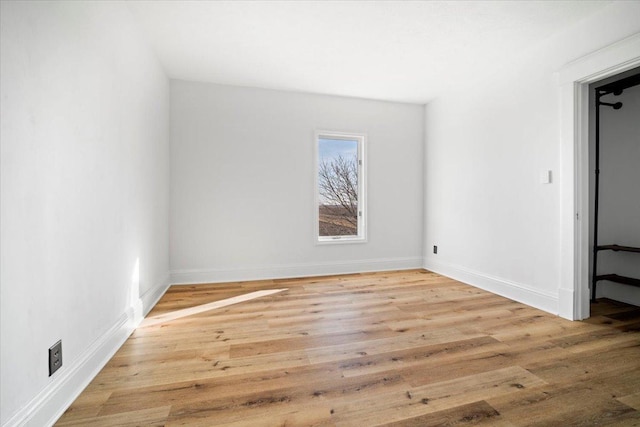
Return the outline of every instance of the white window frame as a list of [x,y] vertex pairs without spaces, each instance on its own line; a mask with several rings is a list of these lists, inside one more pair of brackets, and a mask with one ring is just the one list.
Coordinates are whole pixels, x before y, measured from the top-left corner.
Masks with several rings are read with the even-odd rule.
[[[367,223],[366,184],[366,158],[365,154],[366,138],[366,134],[329,131],[316,131],[314,142],[314,197],[315,243],[319,245],[336,244],[363,243],[367,243],[367,231],[366,227]],[[328,139],[341,139],[353,141],[357,140],[358,174],[358,222],[357,226],[358,234],[354,236],[320,236],[319,223],[319,203],[320,201],[318,176],[319,172],[319,141],[321,138]]]

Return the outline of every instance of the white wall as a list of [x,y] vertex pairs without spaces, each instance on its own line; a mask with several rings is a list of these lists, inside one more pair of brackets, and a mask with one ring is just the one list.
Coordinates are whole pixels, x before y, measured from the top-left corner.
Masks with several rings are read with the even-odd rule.
[[[171,259],[172,281],[180,283],[233,280],[417,267],[421,266],[422,242],[422,160],[423,110],[422,106],[176,81],[171,81]],[[367,133],[368,213],[368,243],[318,246],[314,238],[314,133],[317,129]]]
[[[619,96],[608,95],[602,100],[608,102],[623,102],[623,108],[616,111],[609,107],[600,107],[600,186],[599,209],[599,245],[614,244],[629,246],[640,247],[640,120],[640,85],[627,89]],[[601,251],[598,255],[598,274],[617,274],[640,279],[640,254],[606,251]],[[597,288],[599,297],[606,297],[640,305],[640,288],[607,282],[599,282]]]
[[[533,48],[496,66],[493,75],[477,75],[474,81],[460,82],[460,87],[427,105],[425,113],[425,267],[451,276],[552,312],[558,313],[558,290],[561,285],[561,244],[563,225],[561,197],[573,197],[561,192],[563,176],[560,137],[560,89],[555,74],[561,67],[573,60],[640,31],[640,2],[618,2]],[[552,170],[552,184],[540,184],[540,174]],[[438,255],[432,254],[432,245],[438,244]]]
[[[1,7],[1,318],[1,425],[48,425],[71,402],[131,330],[135,310],[140,311],[140,295],[147,308],[162,294],[168,282],[168,274],[169,82],[139,34],[128,9],[120,2],[2,2]],[[48,378],[48,348],[61,338],[63,349],[63,368]],[[133,276],[139,261],[139,279]]]

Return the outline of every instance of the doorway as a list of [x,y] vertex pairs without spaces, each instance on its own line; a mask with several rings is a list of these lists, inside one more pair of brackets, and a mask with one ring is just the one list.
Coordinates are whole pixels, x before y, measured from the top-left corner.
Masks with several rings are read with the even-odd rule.
[[640,67],[589,84],[589,234],[589,275],[591,310],[603,298],[640,306],[640,72]]
[[560,216],[561,234],[560,259],[560,281],[558,287],[558,315],[571,320],[581,320],[590,317],[590,232],[589,161],[589,85],[636,68],[640,67],[640,34],[636,34],[604,48],[596,51],[564,66],[558,72],[558,82],[560,94],[561,146],[561,178],[560,182],[561,202]]

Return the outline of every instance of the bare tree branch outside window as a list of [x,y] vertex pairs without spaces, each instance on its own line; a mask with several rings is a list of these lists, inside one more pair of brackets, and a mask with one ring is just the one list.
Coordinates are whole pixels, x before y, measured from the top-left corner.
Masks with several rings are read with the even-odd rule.
[[339,156],[321,160],[319,164],[318,177],[318,189],[320,197],[319,215],[320,219],[319,227],[321,236],[340,236],[357,235],[358,217],[358,166],[357,155],[345,157]]

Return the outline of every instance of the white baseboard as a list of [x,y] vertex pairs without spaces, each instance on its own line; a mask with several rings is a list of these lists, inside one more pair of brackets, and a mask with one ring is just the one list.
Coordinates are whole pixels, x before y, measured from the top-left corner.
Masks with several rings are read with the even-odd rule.
[[171,271],[171,284],[186,284],[217,283],[239,281],[275,279],[343,274],[378,271],[401,270],[422,268],[422,258],[418,257],[396,258],[350,261],[304,264],[296,264],[269,266],[263,266],[227,269],[211,269],[175,270]]
[[72,403],[126,340],[132,331],[130,318],[132,314],[129,310],[118,319],[114,325],[75,360],[70,365],[64,366],[54,374],[54,379],[26,405],[5,423],[3,427],[29,426],[38,427],[53,425],[57,420]]
[[[129,307],[108,330],[77,358],[69,364],[65,361],[65,365],[53,375],[50,383],[27,404],[5,423],[2,427],[32,427],[52,426],[61,416],[113,356],[124,343],[137,325],[136,321],[135,308]],[[140,297],[145,315],[149,312],[170,286],[168,273],[160,284],[146,292]]]
[[160,284],[155,287],[150,289],[140,296],[140,300],[142,301],[143,315],[146,316],[149,312],[157,303],[167,291],[170,285],[170,276],[168,272],[163,279]]
[[558,295],[554,293],[533,289],[525,285],[471,270],[466,268],[435,260],[431,257],[424,258],[424,268],[431,271],[444,275],[468,284],[528,305],[556,315],[558,314]]

